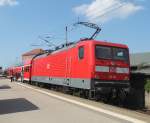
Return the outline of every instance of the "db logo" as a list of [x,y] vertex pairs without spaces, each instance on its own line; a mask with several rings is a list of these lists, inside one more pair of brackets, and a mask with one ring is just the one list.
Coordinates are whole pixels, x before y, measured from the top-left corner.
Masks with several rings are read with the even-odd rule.
[[114,72],[116,72],[116,68],[114,67],[110,67],[110,72],[116,73]]
[[50,69],[50,64],[47,64],[47,69]]
[[111,65],[114,66],[115,64],[115,62],[111,62]]

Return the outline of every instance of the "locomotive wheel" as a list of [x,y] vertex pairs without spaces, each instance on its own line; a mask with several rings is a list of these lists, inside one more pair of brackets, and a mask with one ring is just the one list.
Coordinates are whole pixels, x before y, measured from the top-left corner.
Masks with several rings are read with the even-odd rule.
[[122,89],[116,89],[116,90],[111,92],[108,100],[110,100],[108,102],[113,105],[121,106],[122,107],[124,103],[126,96],[126,94],[124,90]]
[[118,92],[118,104],[119,106],[123,106],[125,99],[127,95],[125,91],[122,89],[121,88]]

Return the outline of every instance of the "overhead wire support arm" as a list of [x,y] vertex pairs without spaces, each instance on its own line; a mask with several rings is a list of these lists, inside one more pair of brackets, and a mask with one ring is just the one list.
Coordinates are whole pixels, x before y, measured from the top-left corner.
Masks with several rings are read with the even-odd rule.
[[[40,36],[39,35],[39,39],[43,40],[44,42],[48,44],[48,46],[51,46],[56,47],[56,45],[49,41],[45,39]],[[48,36],[47,38],[49,38]]]
[[78,24],[83,25],[90,28],[96,29],[95,33],[89,38],[90,40],[95,39],[101,30],[101,28],[97,25],[93,23],[85,22],[78,22],[74,24],[76,26]]

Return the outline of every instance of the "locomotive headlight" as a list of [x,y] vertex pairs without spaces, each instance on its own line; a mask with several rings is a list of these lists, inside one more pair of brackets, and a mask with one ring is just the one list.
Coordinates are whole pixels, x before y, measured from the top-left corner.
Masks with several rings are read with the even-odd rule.
[[98,72],[109,72],[109,67],[107,66],[95,66],[95,71]]
[[117,67],[116,71],[117,73],[128,74],[129,72],[129,68],[123,68]]
[[127,76],[123,79],[125,80],[129,80],[129,77]]

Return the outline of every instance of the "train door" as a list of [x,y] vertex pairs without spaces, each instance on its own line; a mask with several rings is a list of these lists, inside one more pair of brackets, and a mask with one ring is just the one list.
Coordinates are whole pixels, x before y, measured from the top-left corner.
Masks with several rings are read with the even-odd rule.
[[67,49],[66,62],[66,77],[65,84],[68,86],[70,86],[71,82],[71,76],[72,62],[72,54],[71,56],[72,52],[71,54],[72,50],[73,49],[69,49],[68,51]]
[[22,66],[21,69],[21,82],[23,82],[24,78],[24,66]]

